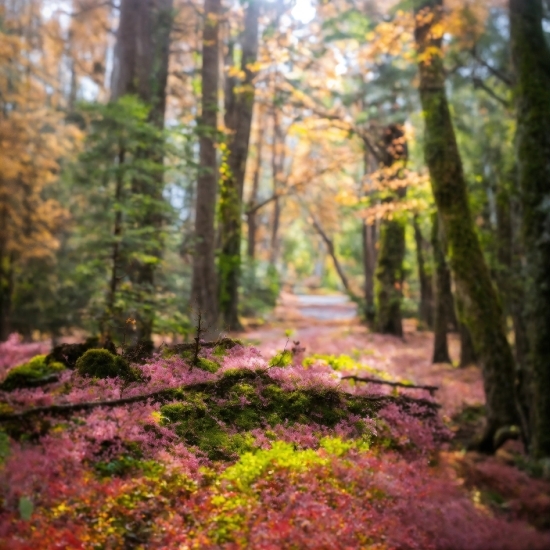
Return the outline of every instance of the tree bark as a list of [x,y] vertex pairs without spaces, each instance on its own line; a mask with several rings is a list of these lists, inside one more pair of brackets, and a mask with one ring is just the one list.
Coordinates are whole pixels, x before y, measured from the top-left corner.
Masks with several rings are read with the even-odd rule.
[[442,0],[415,0],[415,38],[419,56],[420,94],[425,126],[424,154],[430,173],[432,188],[449,250],[450,263],[457,290],[464,302],[464,321],[471,333],[482,367],[486,399],[487,421],[486,428],[477,446],[482,451],[490,452],[494,451],[494,437],[499,428],[517,424],[518,418],[514,393],[515,364],[511,348],[507,340],[502,310],[486,264],[471,216],[467,193],[467,188],[445,91],[445,76],[441,53],[442,36],[434,29],[438,24],[442,14]]
[[247,209],[248,238],[247,247],[247,255],[250,261],[255,261],[257,222],[257,210],[255,209],[258,199],[258,195],[261,172],[262,162],[263,136],[263,130],[260,128],[256,152],[257,156],[256,160],[256,164],[253,177],[252,189]]
[[403,263],[405,252],[405,226],[402,221],[392,220],[386,220],[381,224],[380,245],[376,275],[376,290],[377,304],[376,331],[385,334],[390,334],[401,337],[403,336],[402,319],[401,314],[402,286],[404,278]]
[[222,180],[220,212],[222,227],[222,244],[219,262],[220,278],[220,304],[225,325],[230,331],[242,328],[239,318],[238,309],[241,263],[241,246],[243,190],[254,102],[255,90],[254,78],[255,72],[253,65],[257,61],[259,25],[260,0],[249,0],[245,13],[245,22],[242,37],[242,49],[241,70],[244,75],[242,82],[228,77],[228,88],[226,92],[227,103],[225,117],[225,125],[232,135],[228,149],[227,169]]
[[[120,7],[120,19],[115,49],[110,98],[114,101],[125,95],[134,94],[150,107],[150,121],[161,130],[164,126],[170,41],[173,17],[173,0],[122,0]],[[163,244],[160,234],[163,223],[163,174],[159,170],[152,174],[135,177],[132,182],[132,194],[145,198],[133,224],[143,229],[146,236],[140,249],[141,256],[155,259],[144,261],[134,258],[124,267],[131,281],[138,306],[136,312],[138,341],[151,341],[155,314],[154,299],[154,278],[156,267],[162,255]],[[163,160],[157,143],[152,147],[146,144],[140,155],[160,165]]]
[[448,347],[447,333],[448,331],[448,323],[447,290],[450,290],[450,276],[448,267],[445,257],[441,231],[439,221],[439,215],[435,213],[432,220],[432,233],[431,237],[434,261],[434,286],[435,290],[434,311],[434,347],[432,363],[451,363]]
[[[370,329],[375,329],[376,314],[374,284],[377,261],[378,226],[376,222],[371,223],[364,218],[362,225],[363,271],[364,269],[364,292],[365,306],[364,313],[366,322]],[[370,153],[367,143],[363,141],[364,171],[365,176],[375,170],[373,159]],[[368,197],[372,192],[367,189],[364,194]]]
[[215,217],[218,180],[218,172],[216,154],[219,87],[219,21],[221,14],[221,0],[205,0],[201,74],[202,80],[201,115],[198,120],[199,132],[199,167],[195,219],[195,246],[193,264],[191,303],[197,314],[200,312],[206,325],[211,331],[215,330],[218,320],[218,307],[215,257],[216,245]]
[[[404,277],[403,263],[405,255],[405,220],[398,214],[391,219],[385,219],[381,222],[378,259],[375,275],[376,279],[376,331],[385,334],[391,334],[402,337],[403,333],[401,312],[402,288]],[[399,162],[401,165],[406,161],[408,153],[404,138],[403,127],[393,124],[386,127],[381,140],[382,165],[386,167],[396,166],[394,179],[399,177]],[[404,196],[406,189],[401,189],[385,200],[391,201]]]
[[413,220],[413,225],[416,248],[417,261],[418,267],[418,274],[420,286],[420,298],[419,317],[424,326],[429,328],[433,328],[433,289],[432,280],[426,271],[424,255],[424,240],[418,220],[418,215],[414,215]]
[[363,219],[362,230],[363,254],[363,261],[365,280],[364,286],[365,308],[364,312],[366,321],[370,328],[374,328],[376,315],[374,287],[374,279],[377,261],[377,252],[376,248],[377,238],[377,229],[376,224],[371,224]]
[[543,7],[541,0],[510,0],[511,48],[516,73],[517,143],[518,176],[522,195],[523,219],[523,235],[526,257],[526,313],[529,341],[529,375],[532,394],[530,422],[531,453],[535,458],[550,457],[550,200],[550,53],[542,28]]

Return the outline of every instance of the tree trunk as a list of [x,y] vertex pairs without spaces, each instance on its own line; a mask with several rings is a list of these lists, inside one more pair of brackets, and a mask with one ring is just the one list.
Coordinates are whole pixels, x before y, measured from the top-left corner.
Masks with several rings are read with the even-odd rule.
[[477,446],[480,450],[490,452],[494,451],[494,436],[499,428],[517,424],[518,418],[514,395],[514,359],[511,348],[507,340],[502,310],[486,264],[471,216],[467,193],[467,188],[445,91],[444,70],[441,55],[442,36],[434,29],[439,23],[442,13],[442,0],[415,0],[416,25],[415,38],[419,55],[420,95],[425,125],[425,157],[430,173],[432,188],[449,250],[450,263],[457,289],[464,302],[464,321],[470,331],[482,367],[486,399],[487,421],[486,429]]
[[[173,0],[145,0],[138,2],[131,0],[122,0],[120,7],[120,19],[115,49],[111,96],[114,101],[127,94],[136,94],[142,101],[150,106],[150,121],[161,130],[164,126],[170,41],[173,17]],[[143,228],[145,237],[140,248],[140,257],[148,257],[147,262],[134,257],[124,269],[131,280],[137,306],[137,341],[150,341],[152,333],[155,314],[154,295],[154,274],[162,254],[163,244],[160,235],[164,215],[163,192],[163,173],[158,171],[152,174],[137,176],[132,180],[132,193],[137,197],[143,197],[139,211],[131,222],[138,227]],[[161,165],[163,159],[156,143],[153,147],[146,145],[140,155]]]
[[[403,262],[405,255],[405,220],[398,214],[391,219],[384,219],[381,223],[378,258],[376,272],[376,331],[382,333],[403,337],[402,320],[401,316],[402,286],[404,278]],[[407,146],[403,144],[404,136],[403,127],[393,124],[385,129],[382,139],[380,148],[383,153],[382,164],[386,167],[396,166],[395,179],[399,178],[399,169],[407,158]],[[404,196],[405,188],[394,193],[394,197],[386,199],[390,201]]]
[[255,90],[254,78],[255,70],[253,66],[257,58],[260,4],[260,0],[249,0],[245,13],[244,30],[242,36],[242,48],[241,71],[244,75],[242,82],[238,82],[236,78],[228,78],[228,89],[226,93],[227,104],[225,118],[225,125],[232,135],[228,149],[227,167],[222,182],[220,212],[222,227],[222,244],[219,262],[220,276],[220,303],[225,326],[230,330],[242,329],[238,314],[238,308],[241,262],[241,239],[243,190],[254,102]]
[[257,210],[255,209],[258,199],[258,195],[261,172],[262,160],[263,138],[263,130],[260,128],[256,154],[257,152],[256,164],[254,172],[252,188],[247,210],[248,237],[247,248],[247,257],[253,262],[255,259],[257,220]]
[[[375,328],[376,314],[374,284],[377,261],[377,255],[378,227],[376,222],[371,223],[364,218],[362,225],[363,268],[364,272],[364,292],[365,306],[364,313],[366,322],[371,330]],[[376,166],[373,166],[374,160],[369,151],[367,144],[363,142],[364,170],[364,176],[376,170]],[[372,192],[366,189],[365,196],[369,196]]]
[[370,328],[374,328],[376,315],[374,287],[374,278],[377,261],[377,253],[376,249],[377,237],[376,224],[369,224],[367,220],[363,220],[362,229],[363,253],[363,261],[365,280],[364,286],[365,302],[365,318],[367,323]]
[[428,328],[433,328],[433,289],[432,280],[426,271],[424,255],[424,239],[418,221],[418,215],[413,216],[413,225],[416,248],[418,269],[418,274],[420,286],[420,300],[419,315],[421,323]]
[[377,308],[376,331],[385,334],[390,334],[402,337],[403,333],[401,312],[402,290],[402,285],[404,277],[403,264],[405,253],[405,226],[403,221],[394,220],[384,220],[381,226],[380,243],[376,273],[376,286]]
[[465,324],[459,322],[460,352],[459,367],[463,368],[476,363],[477,359],[474,346],[470,332]]
[[543,9],[541,0],[510,0],[511,48],[516,72],[517,142],[518,175],[522,194],[523,220],[523,234],[526,257],[526,313],[529,341],[529,375],[531,379],[532,400],[530,424],[532,455],[537,458],[550,457],[550,201],[550,53],[542,28]]
[[218,101],[219,91],[219,21],[221,14],[221,0],[205,0],[202,54],[202,96],[201,100],[202,112],[197,124],[200,130],[199,145],[199,167],[195,219],[195,235],[196,241],[193,262],[191,301],[196,314],[200,313],[205,324],[213,333],[218,321],[218,303],[215,259],[216,243],[215,218],[218,175],[216,154]]
[[434,311],[434,347],[432,363],[451,363],[448,347],[447,333],[448,331],[448,318],[447,291],[450,290],[450,275],[444,253],[443,241],[439,221],[439,215],[435,213],[432,220],[432,233],[431,237],[434,262],[434,286],[435,290]]

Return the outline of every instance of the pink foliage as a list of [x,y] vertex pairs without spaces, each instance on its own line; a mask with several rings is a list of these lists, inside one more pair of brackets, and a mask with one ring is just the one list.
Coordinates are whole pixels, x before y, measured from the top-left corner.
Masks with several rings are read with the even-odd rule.
[[22,343],[21,338],[17,333],[12,333],[5,342],[0,342],[0,379],[4,377],[5,373],[11,368],[18,365],[26,362],[36,355],[45,354],[49,352],[49,344],[44,342],[30,343]]

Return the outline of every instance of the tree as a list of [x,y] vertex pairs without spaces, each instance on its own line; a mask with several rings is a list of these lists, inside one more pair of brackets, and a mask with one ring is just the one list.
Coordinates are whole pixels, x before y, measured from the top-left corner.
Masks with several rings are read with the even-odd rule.
[[519,423],[514,391],[515,364],[511,348],[507,340],[502,310],[496,291],[492,283],[471,216],[466,183],[445,90],[445,75],[442,56],[442,0],[416,0],[415,5],[415,38],[417,49],[420,83],[419,90],[425,126],[424,147],[425,160],[429,170],[435,200],[448,245],[450,264],[457,289],[463,301],[463,320],[470,331],[481,363],[486,399],[487,424],[478,444],[480,450],[489,452],[494,450],[494,437],[498,429]]
[[229,140],[226,165],[221,182],[220,201],[221,235],[222,244],[219,260],[220,284],[220,305],[225,326],[232,331],[241,327],[238,315],[239,282],[241,267],[241,242],[244,181],[255,95],[254,77],[256,72],[255,64],[257,59],[260,0],[249,0],[245,13],[244,28],[241,39],[241,60],[239,77],[230,75],[227,79],[225,125],[229,133]]
[[[172,10],[173,0],[145,0],[137,3],[131,0],[122,0],[120,8],[120,19],[114,56],[114,64],[112,78],[111,100],[115,101],[124,95],[133,94],[150,107],[150,121],[159,128],[164,128],[170,40],[173,16]],[[154,290],[154,274],[162,254],[162,239],[147,238],[162,231],[165,204],[163,198],[163,174],[156,176],[136,175],[132,186],[133,194],[141,204],[135,213],[134,222],[142,231],[148,246],[143,248],[140,256],[134,255],[132,262],[123,267],[123,272],[131,280],[139,305],[136,311],[138,341],[151,339],[155,314]],[[139,154],[155,163],[162,161],[162,153],[159,157],[158,147],[145,148]]]
[[447,297],[450,292],[451,279],[449,269],[445,258],[442,231],[440,226],[438,213],[434,213],[432,221],[432,246],[434,262],[434,285],[435,289],[434,312],[434,350],[432,359],[433,363],[451,363],[448,347],[447,335],[449,322],[448,309],[448,301]]
[[542,28],[543,7],[541,0],[510,0],[511,49],[516,72],[517,146],[518,176],[522,194],[523,218],[523,235],[526,259],[527,322],[530,348],[529,365],[530,386],[532,393],[530,437],[533,457],[550,457],[550,162],[550,97],[548,92],[550,85],[550,53]]
[[[403,213],[395,213],[382,221],[380,231],[380,244],[376,274],[376,297],[377,301],[376,322],[376,328],[378,332],[402,336],[403,332],[401,314],[402,286],[404,279],[404,272],[403,263],[405,255],[405,222]],[[390,181],[399,179],[401,169],[408,156],[404,133],[402,126],[393,124],[387,127],[383,133],[381,150],[383,166],[390,170],[388,177]],[[383,200],[392,201],[404,196],[405,188],[399,186],[395,192],[390,187],[389,195]]]
[[191,300],[192,306],[200,312],[207,327],[214,328],[218,321],[218,298],[215,259],[216,244],[215,223],[216,202],[218,182],[218,174],[216,154],[219,86],[219,30],[221,11],[221,0],[205,0],[204,11],[201,78],[202,82],[201,115],[198,120],[199,140],[199,172],[197,184],[197,194],[195,216],[195,246],[194,250]]
[[432,279],[426,265],[426,261],[424,253],[426,247],[419,221],[419,217],[417,213],[413,217],[413,226],[416,249],[416,253],[418,269],[418,277],[420,285],[420,298],[419,317],[424,326],[429,328],[433,328],[433,288]]

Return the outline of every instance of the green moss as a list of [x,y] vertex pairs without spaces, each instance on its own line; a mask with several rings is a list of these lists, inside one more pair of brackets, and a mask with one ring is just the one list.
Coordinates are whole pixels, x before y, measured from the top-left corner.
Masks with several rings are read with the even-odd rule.
[[[181,402],[168,404],[161,407],[161,422],[165,425],[172,424],[176,432],[188,445],[196,446],[210,458],[216,460],[228,460],[253,448],[253,437],[249,434],[253,430],[283,424],[287,426],[316,423],[325,426],[332,427],[352,414],[372,415],[372,404],[359,397],[349,396],[333,389],[305,389],[286,391],[264,373],[245,369],[233,369],[224,373],[220,380],[199,391],[183,389]],[[359,421],[357,427],[359,435],[368,433],[368,427]]]
[[278,353],[268,362],[271,367],[286,367],[292,365],[293,356],[291,351],[287,350],[284,350]]
[[107,462],[99,462],[93,465],[96,472],[103,477],[120,477],[132,474],[139,473],[149,478],[155,478],[165,471],[165,467],[161,464],[152,460],[142,460],[128,455],[124,455]]
[[126,360],[120,356],[116,356],[105,349],[92,349],[87,351],[76,361],[76,369],[80,375],[98,378],[106,378],[119,377],[129,381],[138,380],[138,374],[135,370],[131,368]]
[[4,391],[11,391],[20,388],[36,387],[55,380],[55,375],[64,370],[65,366],[61,363],[54,361],[46,363],[46,355],[38,355],[26,363],[16,367],[9,371],[8,375],[0,385],[0,389]]
[[214,361],[206,359],[207,358],[202,358],[202,357],[198,359],[198,362],[196,366],[201,369],[208,372],[214,373],[218,371],[220,367],[220,364]]

